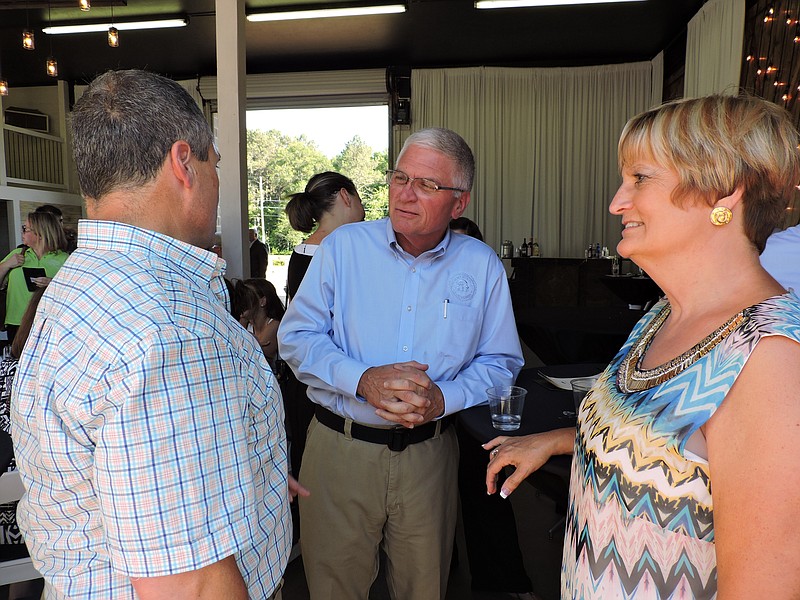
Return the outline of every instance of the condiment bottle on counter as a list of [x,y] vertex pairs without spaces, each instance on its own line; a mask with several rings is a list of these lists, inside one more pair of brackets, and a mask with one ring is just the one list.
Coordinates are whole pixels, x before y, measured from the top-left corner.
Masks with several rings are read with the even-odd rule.
[[527,257],[528,253],[527,238],[523,238],[523,240],[522,244],[519,249],[519,256],[522,257]]
[[541,256],[540,251],[540,247],[536,238],[533,238],[534,242],[533,240],[531,248],[531,253],[530,253],[532,257],[539,257]]

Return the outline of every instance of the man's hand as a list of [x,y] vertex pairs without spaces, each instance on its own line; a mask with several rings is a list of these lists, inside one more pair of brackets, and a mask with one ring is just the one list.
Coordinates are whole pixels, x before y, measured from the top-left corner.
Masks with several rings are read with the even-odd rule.
[[426,423],[441,415],[444,410],[444,400],[440,388],[425,374],[428,366],[414,361],[390,364],[367,369],[362,376],[357,387],[357,394],[365,399],[376,408],[376,414],[385,419],[409,427]]
[[311,495],[310,491],[299,483],[293,476],[289,475],[288,478],[288,485],[290,497],[290,502],[293,502],[296,497],[299,496],[307,497]]

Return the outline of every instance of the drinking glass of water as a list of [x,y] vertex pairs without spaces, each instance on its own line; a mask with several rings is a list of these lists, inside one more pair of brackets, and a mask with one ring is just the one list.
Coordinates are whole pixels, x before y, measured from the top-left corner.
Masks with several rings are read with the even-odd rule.
[[512,431],[517,430],[520,426],[524,403],[527,390],[521,387],[515,386],[495,386],[487,389],[487,393],[493,427],[502,431]]

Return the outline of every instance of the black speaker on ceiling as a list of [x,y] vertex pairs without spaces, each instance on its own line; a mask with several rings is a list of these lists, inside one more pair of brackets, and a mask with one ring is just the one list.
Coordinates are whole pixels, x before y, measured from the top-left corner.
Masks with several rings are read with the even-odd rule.
[[398,67],[396,66],[387,68],[386,76],[387,88],[391,101],[391,107],[392,123],[396,125],[411,125],[411,67]]

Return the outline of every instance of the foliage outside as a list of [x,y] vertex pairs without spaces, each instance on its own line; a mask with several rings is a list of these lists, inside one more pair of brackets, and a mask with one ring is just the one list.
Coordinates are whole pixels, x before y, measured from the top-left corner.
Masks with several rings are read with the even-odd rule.
[[378,219],[388,216],[388,189],[384,182],[384,174],[388,166],[388,151],[375,152],[357,135],[347,142],[343,150],[331,160],[320,151],[315,142],[302,135],[298,137],[287,136],[276,130],[247,130],[247,158],[248,208],[250,225],[257,228],[260,238],[269,240],[270,254],[288,254],[306,235],[291,228],[284,210],[291,194],[303,191],[308,180],[316,173],[331,170],[340,172],[352,179],[363,201],[367,220]]

